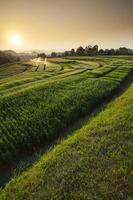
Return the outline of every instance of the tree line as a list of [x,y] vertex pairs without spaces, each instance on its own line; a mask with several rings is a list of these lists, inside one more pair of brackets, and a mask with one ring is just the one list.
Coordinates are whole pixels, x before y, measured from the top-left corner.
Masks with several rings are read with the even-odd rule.
[[76,51],[73,47],[70,51],[65,51],[61,53],[52,52],[51,55],[51,57],[66,56],[90,56],[105,55],[128,55],[133,54],[133,50],[131,50],[125,47],[122,47],[118,49],[104,49],[106,50],[102,49],[99,49],[98,45],[94,45],[94,46],[89,45],[84,48],[81,46],[76,49]]

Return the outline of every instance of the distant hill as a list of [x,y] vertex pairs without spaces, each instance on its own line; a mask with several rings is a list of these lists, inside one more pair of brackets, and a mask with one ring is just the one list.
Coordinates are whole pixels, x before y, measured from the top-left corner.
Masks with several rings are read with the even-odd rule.
[[20,59],[16,52],[11,50],[7,50],[5,51],[0,51],[0,65],[3,64],[13,62],[19,61]]
[[17,56],[17,53],[15,51],[11,50],[6,50],[2,52],[6,53],[4,54],[9,54],[13,56]]
[[16,53],[15,51],[11,50],[6,50],[4,51],[0,51],[0,65],[13,62],[26,61],[30,59],[34,58],[38,55],[34,53],[35,54],[31,53]]

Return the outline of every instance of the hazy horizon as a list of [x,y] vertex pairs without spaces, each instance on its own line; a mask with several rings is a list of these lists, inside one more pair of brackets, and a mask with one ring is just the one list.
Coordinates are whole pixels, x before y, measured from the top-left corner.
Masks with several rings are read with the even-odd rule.
[[[50,51],[53,49],[60,50],[75,48],[79,46],[93,45],[98,44],[100,48],[116,48],[126,46],[124,47],[133,48],[133,42],[132,38],[133,32],[133,27],[132,23],[133,19],[133,1],[131,0],[70,0],[67,1],[63,0],[51,0],[47,1],[43,0],[11,0],[5,0],[1,2],[0,13],[1,20],[0,25],[0,50],[6,50],[11,49],[17,51],[24,51],[32,49],[36,49]],[[12,43],[10,39],[12,34],[17,34],[21,38],[21,42],[17,41],[13,42]]]

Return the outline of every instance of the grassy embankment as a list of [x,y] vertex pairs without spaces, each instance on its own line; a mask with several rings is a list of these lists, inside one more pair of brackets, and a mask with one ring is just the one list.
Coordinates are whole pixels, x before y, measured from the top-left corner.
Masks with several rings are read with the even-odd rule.
[[[85,200],[89,199],[94,200],[130,200],[133,198],[132,189],[132,171],[133,145],[132,141],[133,133],[133,116],[132,112],[133,108],[133,83],[126,92],[112,102],[101,112],[87,123],[79,130],[75,132],[67,139],[63,141],[52,150],[45,155],[30,169],[19,177],[12,181],[0,192],[0,200],[6,200],[10,199],[15,200],[31,200],[35,199],[42,200],[55,200],[80,199]],[[109,75],[112,79],[115,76]]]

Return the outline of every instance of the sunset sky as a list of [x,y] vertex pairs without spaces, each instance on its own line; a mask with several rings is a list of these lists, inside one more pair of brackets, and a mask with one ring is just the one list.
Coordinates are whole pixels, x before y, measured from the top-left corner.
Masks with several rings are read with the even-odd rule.
[[[0,49],[11,49],[21,51],[21,50],[38,49],[50,50],[51,49],[69,49],[73,47],[75,48],[81,45],[85,46],[91,44],[91,45],[98,44],[102,48],[116,48],[122,46],[133,48],[133,0],[0,0]],[[12,37],[13,34],[16,34],[15,42]]]

